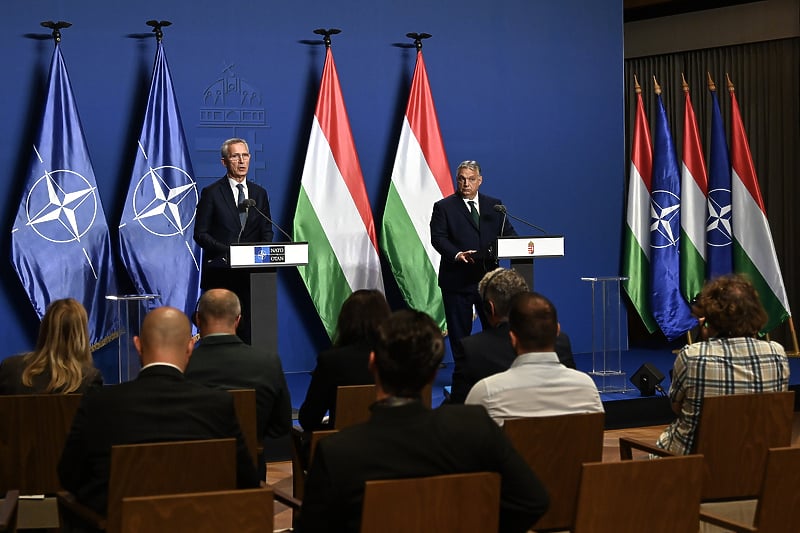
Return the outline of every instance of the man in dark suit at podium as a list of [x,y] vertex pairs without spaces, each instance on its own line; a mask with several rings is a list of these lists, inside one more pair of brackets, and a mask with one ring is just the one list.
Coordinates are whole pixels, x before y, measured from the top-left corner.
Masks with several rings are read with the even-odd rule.
[[[213,288],[226,288],[237,294],[242,304],[242,317],[237,333],[244,342],[251,343],[249,271],[238,272],[231,270],[228,265],[231,244],[271,242],[274,236],[267,190],[247,178],[251,156],[247,142],[239,137],[225,140],[221,148],[221,161],[227,171],[225,176],[203,189],[197,206],[194,233],[194,239],[203,250],[203,265],[201,273],[201,288],[205,290]],[[247,207],[249,201],[256,202],[252,207]]]
[[474,306],[483,327],[488,327],[478,291],[478,283],[485,274],[498,266],[496,243],[498,236],[516,236],[514,228],[502,213],[495,210],[495,205],[503,205],[500,199],[477,193],[482,183],[481,167],[477,162],[468,160],[461,163],[456,170],[457,193],[434,203],[430,225],[432,246],[441,254],[438,282],[441,289],[451,349],[455,363],[462,357],[461,339],[471,334]]

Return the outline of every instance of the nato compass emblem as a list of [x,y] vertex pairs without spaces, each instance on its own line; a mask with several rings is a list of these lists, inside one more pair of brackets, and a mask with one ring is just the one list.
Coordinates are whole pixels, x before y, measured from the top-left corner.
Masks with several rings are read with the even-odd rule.
[[133,195],[132,206],[135,220],[147,231],[155,236],[164,237],[183,235],[193,222],[198,199],[196,183],[186,171],[178,167],[166,165],[152,168],[138,181]]
[[731,245],[732,241],[731,212],[732,212],[731,201],[731,191],[727,189],[716,189],[710,190],[708,194],[708,216],[706,229],[707,233],[707,246],[722,247]]
[[653,248],[666,248],[672,246],[676,246],[679,240],[680,230],[680,202],[679,197],[670,191],[662,190],[657,190],[652,192],[650,214],[650,246]]
[[45,173],[32,186],[27,197],[25,207],[28,224],[41,238],[54,243],[67,243],[75,241],[80,242],[82,237],[92,228],[97,214],[98,204],[96,189],[84,176],[71,170],[54,170]]

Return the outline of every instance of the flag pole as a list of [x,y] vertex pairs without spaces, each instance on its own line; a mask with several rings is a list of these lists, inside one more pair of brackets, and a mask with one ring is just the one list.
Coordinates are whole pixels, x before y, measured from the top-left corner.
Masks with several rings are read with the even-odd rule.
[[422,40],[432,37],[432,34],[422,32],[418,33],[411,32],[406,34],[406,37],[414,39],[414,44],[417,52],[421,51],[422,47]]
[[161,21],[155,20],[149,20],[145,22],[149,26],[153,27],[152,31],[156,37],[157,43],[161,43],[163,37],[163,33],[162,28],[169,26],[172,24],[170,21],[162,20]]
[[60,30],[64,28],[68,28],[72,26],[72,23],[63,21],[54,22],[52,21],[44,21],[39,24],[43,27],[48,28],[52,30],[52,36],[56,44],[61,42],[61,34]]
[[331,45],[331,40],[330,36],[335,35],[341,33],[341,30],[336,28],[325,29],[323,28],[313,30],[313,33],[323,36],[323,41],[325,45],[326,49],[329,49]]

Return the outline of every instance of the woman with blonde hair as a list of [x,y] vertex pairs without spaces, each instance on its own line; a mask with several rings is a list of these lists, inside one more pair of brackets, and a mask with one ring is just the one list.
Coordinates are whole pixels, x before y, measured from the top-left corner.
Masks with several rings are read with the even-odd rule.
[[87,314],[82,304],[71,298],[55,300],[49,305],[41,322],[35,351],[10,357],[0,362],[0,394],[72,393],[83,392],[91,386],[102,385],[102,377],[98,369],[94,367],[90,349]]

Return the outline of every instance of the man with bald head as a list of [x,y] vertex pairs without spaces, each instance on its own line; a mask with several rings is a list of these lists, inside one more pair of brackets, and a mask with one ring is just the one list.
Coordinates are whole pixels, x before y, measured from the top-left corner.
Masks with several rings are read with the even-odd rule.
[[467,396],[465,403],[483,405],[491,417],[502,427],[505,420],[514,418],[551,416],[604,411],[597,387],[589,374],[562,365],[554,349],[559,328],[556,310],[551,301],[542,295],[534,292],[524,292],[512,297],[509,312],[509,334],[516,356],[509,369],[482,379],[474,385]]
[[134,381],[96,389],[84,394],[62,453],[58,471],[62,486],[74,494],[79,501],[102,514],[106,512],[111,445],[220,438],[235,438],[237,442],[237,484],[240,488],[257,487],[259,483],[255,467],[247,451],[235,413],[232,396],[225,392],[208,388],[185,379],[183,373],[194,347],[189,320],[180,310],[162,306],[150,312],[143,321],[140,336],[134,337],[134,344],[140,356],[142,367],[138,376]]
[[[195,319],[201,339],[194,351],[185,372],[187,379],[207,386],[224,389],[252,389],[256,390],[258,438],[263,443],[265,438],[276,438],[287,434],[291,428],[292,416],[290,396],[279,356],[260,346],[252,346],[245,343],[235,334],[241,317],[241,306],[237,295],[226,289],[210,289],[203,294],[198,303]],[[259,459],[259,467],[265,463]]]

